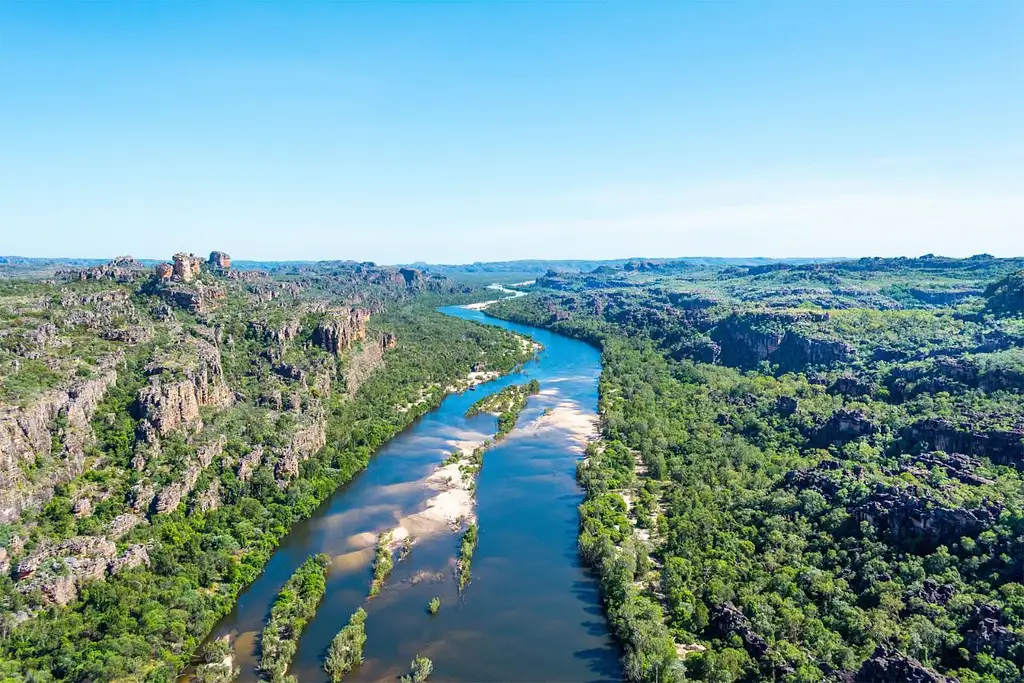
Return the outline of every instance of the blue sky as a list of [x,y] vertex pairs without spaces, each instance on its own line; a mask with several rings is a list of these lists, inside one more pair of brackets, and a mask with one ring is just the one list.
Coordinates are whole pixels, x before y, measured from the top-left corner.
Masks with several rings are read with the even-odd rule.
[[638,255],[803,256],[1024,254],[1024,4],[1018,0],[949,2],[679,1],[598,2],[0,3],[0,254],[165,257],[176,251],[223,249],[237,258],[460,262],[522,258],[607,258]]

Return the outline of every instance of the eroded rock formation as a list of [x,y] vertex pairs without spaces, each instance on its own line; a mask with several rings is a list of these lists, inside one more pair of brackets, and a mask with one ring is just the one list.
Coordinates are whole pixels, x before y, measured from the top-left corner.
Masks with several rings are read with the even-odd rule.
[[356,342],[364,338],[366,333],[366,324],[371,314],[367,309],[355,308],[347,309],[333,309],[327,312],[314,331],[313,336],[313,343],[335,355],[339,355],[350,347]]
[[190,336],[176,355],[164,355],[147,365],[146,371],[150,378],[149,385],[140,390],[137,397],[138,412],[144,423],[142,427],[143,436],[149,440],[154,435],[161,436],[180,428],[202,428],[202,422],[199,410],[200,406],[214,406],[225,407],[233,403],[233,395],[224,379],[219,350],[212,343]]

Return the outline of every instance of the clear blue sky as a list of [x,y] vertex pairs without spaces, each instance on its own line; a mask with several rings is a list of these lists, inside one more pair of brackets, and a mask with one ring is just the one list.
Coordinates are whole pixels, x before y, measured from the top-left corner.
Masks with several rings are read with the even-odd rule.
[[2,2],[0,10],[0,254],[165,257],[176,251],[223,249],[237,258],[460,262],[520,258],[716,255],[806,256],[1024,254],[1024,1],[825,2],[818,0],[692,2],[631,0],[618,2],[387,2],[312,3]]

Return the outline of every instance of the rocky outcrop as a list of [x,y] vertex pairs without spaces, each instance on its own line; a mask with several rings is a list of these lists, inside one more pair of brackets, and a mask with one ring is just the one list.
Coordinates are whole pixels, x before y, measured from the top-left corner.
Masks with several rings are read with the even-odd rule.
[[865,661],[853,678],[854,683],[956,683],[957,679],[943,676],[927,668],[918,661],[886,646],[879,645],[869,659]]
[[172,257],[173,263],[172,269],[173,269],[172,277],[182,282],[190,282],[200,275],[202,263],[202,259],[193,254],[183,253],[177,253]]
[[921,420],[910,425],[903,431],[902,436],[906,448],[911,451],[940,451],[986,457],[996,464],[1014,466],[1024,470],[1024,428],[1006,429],[979,429],[966,426],[959,427],[946,418],[935,417]]
[[102,537],[81,536],[68,539],[56,545],[44,545],[18,563],[14,571],[19,590],[26,593],[39,590],[46,603],[65,605],[76,599],[78,589],[87,581],[104,579],[110,563],[116,556],[116,545],[111,541]]
[[222,455],[226,439],[222,436],[197,448],[195,457],[177,479],[166,487],[157,495],[154,510],[156,514],[163,514],[173,512],[184,499],[193,489],[202,471]]
[[152,328],[143,326],[130,326],[122,328],[115,328],[104,330],[102,335],[104,339],[134,345],[148,341],[153,337],[153,332]]
[[158,281],[165,282],[169,281],[173,275],[173,266],[166,263],[160,263],[154,266],[154,276]]
[[726,638],[736,635],[740,638],[746,651],[755,661],[771,670],[775,678],[782,678],[792,673],[793,669],[787,665],[781,664],[774,665],[769,662],[769,656],[770,649],[767,641],[753,629],[749,621],[740,609],[730,602],[711,606],[709,629],[714,637]]
[[797,324],[822,322],[828,319],[827,313],[763,313],[735,314],[726,318],[713,329],[710,337],[721,349],[720,359],[723,364],[738,367],[751,368],[766,360],[779,365],[781,370],[800,370],[809,366],[825,366],[851,360],[854,356],[854,348],[841,340],[811,335],[793,328]]
[[828,389],[829,393],[853,397],[868,396],[872,394],[874,387],[870,382],[855,376],[849,374],[838,376]]
[[132,568],[140,566],[149,566],[150,560],[147,547],[141,544],[135,544],[128,547],[122,555],[110,561],[108,568],[110,574],[115,575]]
[[382,364],[385,352],[395,346],[397,341],[393,333],[384,333],[376,343],[365,342],[357,353],[350,358],[343,371],[346,387],[346,395],[350,398],[354,396],[363,383],[367,380],[374,370]]
[[1000,609],[994,605],[987,604],[976,607],[973,615],[963,630],[963,639],[961,647],[965,648],[973,655],[983,652],[988,652],[1000,657],[1007,657],[1018,641],[1017,634],[1005,625],[1003,615]]
[[203,406],[228,407],[233,401],[234,397],[224,379],[219,350],[207,341],[190,337],[176,356],[166,356],[151,363],[145,369],[150,378],[149,385],[139,391],[136,401],[138,415],[144,422],[142,433],[147,439],[154,435],[162,436],[179,428],[198,429],[202,427],[199,408]]
[[290,443],[280,451],[278,461],[275,467],[275,476],[279,480],[285,481],[296,476],[299,471],[299,464],[323,449],[326,444],[326,415],[320,403],[314,403],[305,414],[305,424],[297,429],[293,434]]
[[995,525],[1002,509],[1001,505],[994,503],[985,503],[973,508],[953,508],[942,506],[935,501],[919,494],[915,486],[903,488],[878,483],[866,500],[849,510],[857,521],[866,521],[879,530],[887,533],[893,542],[919,549],[953,544],[964,536],[973,537]]
[[[929,470],[937,468],[943,471],[950,477],[966,484],[976,485],[993,484],[991,480],[976,474],[975,470],[981,463],[976,459],[966,455],[957,453],[947,454],[940,452],[932,452],[910,457],[908,459],[914,466],[920,465]],[[905,465],[900,469],[904,471],[910,471],[910,465]]]
[[134,528],[145,521],[140,515],[129,513],[123,513],[114,518],[110,523],[108,527],[107,536],[112,539],[116,540],[121,538]]
[[176,283],[172,283],[160,289],[157,293],[171,305],[196,314],[207,313],[218,305],[224,300],[226,295],[223,289],[199,282],[193,284],[185,285]]
[[299,317],[294,317],[275,324],[265,321],[253,321],[249,323],[249,330],[254,337],[265,343],[270,343],[281,346],[298,338],[301,327],[301,321]]
[[366,325],[371,313],[365,309],[357,308],[341,309],[334,309],[326,313],[314,331],[312,339],[313,343],[320,347],[337,356],[349,348],[356,342],[363,339],[366,334]]
[[815,445],[822,448],[832,445],[839,445],[857,439],[878,433],[879,429],[867,416],[862,410],[851,410],[843,408],[837,411],[824,423],[817,428],[813,434],[812,440]]
[[226,271],[230,269],[231,265],[231,258],[227,253],[219,251],[212,251],[209,256],[208,261],[210,268],[220,271]]
[[119,256],[106,264],[89,268],[77,270],[59,270],[55,273],[55,277],[71,280],[105,280],[125,283],[132,282],[143,275],[146,270],[145,266],[130,256]]
[[957,592],[956,587],[952,584],[940,584],[931,579],[925,579],[917,596],[928,603],[945,606]]
[[219,480],[214,479],[208,488],[197,494],[191,510],[202,513],[214,510],[220,507],[222,503],[220,495],[220,485]]
[[[55,390],[47,392],[25,407],[0,406],[0,523],[8,523],[16,519],[26,507],[38,507],[52,496],[53,487],[69,481],[82,473],[84,465],[84,448],[94,437],[90,423],[98,405],[117,378],[117,367],[123,360],[123,356],[115,355],[102,360],[91,378],[78,381],[65,390]],[[38,474],[33,482],[26,481],[21,464],[51,455],[56,456],[51,467]],[[60,453],[52,453],[55,435],[61,446]],[[63,426],[56,426],[59,417]]]
[[247,454],[241,457],[236,472],[237,476],[240,481],[245,482],[251,478],[252,474],[262,463],[264,455],[264,451],[262,446],[256,446]]

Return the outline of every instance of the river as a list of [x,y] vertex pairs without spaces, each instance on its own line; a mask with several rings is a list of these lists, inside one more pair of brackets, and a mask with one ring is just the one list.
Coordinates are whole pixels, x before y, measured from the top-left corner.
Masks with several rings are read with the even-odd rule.
[[[594,577],[582,566],[576,550],[577,506],[583,497],[573,475],[580,452],[580,433],[595,421],[600,353],[589,345],[543,330],[489,318],[482,312],[457,306],[440,309],[446,314],[501,327],[534,338],[544,349],[520,371],[450,397],[384,446],[365,469],[332,496],[310,519],[296,525],[272,557],[262,575],[239,597],[235,609],[217,626],[214,635],[233,634],[241,681],[257,681],[258,636],[277,591],[307,555],[323,552],[332,557],[325,596],[303,636],[289,672],[305,683],[328,680],[321,661],[332,638],[360,605],[367,609],[365,662],[345,680],[396,680],[418,653],[430,657],[435,665],[430,681],[621,681],[617,649],[607,630]],[[446,529],[421,534],[411,522],[437,492],[423,482],[453,447],[494,435],[496,419],[488,414],[465,419],[466,408],[486,393],[532,379],[539,380],[542,393],[531,398],[512,433],[486,453],[477,484],[478,546],[472,562],[472,581],[461,596],[452,574],[460,535]],[[412,528],[417,540],[409,557],[398,564],[379,597],[367,601],[375,535],[399,524]],[[436,595],[443,603],[437,615],[427,614],[426,603]]]

